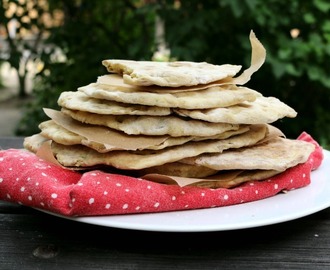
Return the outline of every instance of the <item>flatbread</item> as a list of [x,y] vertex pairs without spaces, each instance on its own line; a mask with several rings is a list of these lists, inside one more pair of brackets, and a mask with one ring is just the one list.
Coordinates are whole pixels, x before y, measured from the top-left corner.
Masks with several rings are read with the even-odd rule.
[[46,120],[48,121],[41,122],[38,127],[41,130],[40,135],[48,139],[54,140],[55,141],[64,145],[72,145],[81,144],[81,142],[83,138],[75,133],[71,132],[56,124],[55,121],[51,120]]
[[227,64],[223,65],[214,65],[204,62],[199,63],[186,61],[166,62],[144,61],[123,60],[117,59],[102,60],[102,64],[106,67],[108,72],[122,74],[124,82],[128,84],[143,86],[153,85],[157,85],[165,87],[172,87],[189,86],[201,84],[205,84],[223,79],[229,77],[233,77],[240,71],[241,67],[240,65],[231,65]]
[[235,124],[219,123],[214,123],[186,118],[181,118],[174,115],[163,117],[152,116],[152,117],[145,116],[141,117],[135,116],[123,116],[101,115],[74,110],[70,110],[62,108],[63,113],[83,123],[105,126],[114,129],[122,131],[127,134],[132,135],[139,135],[141,134],[151,136],[155,136],[168,135],[173,137],[194,136],[208,136],[206,137],[217,135],[230,130],[238,130],[240,126]]
[[262,95],[254,90],[244,87],[238,87],[234,85],[229,85],[222,87],[212,87],[204,90],[175,93],[154,93],[141,91],[135,92],[122,91],[110,86],[96,83],[91,83],[91,84],[78,88],[78,90],[86,94],[87,96],[102,100],[109,100],[117,102],[132,104],[170,108],[195,109],[204,109],[231,106],[246,101],[253,101],[258,97]]
[[119,102],[102,99],[92,98],[82,92],[78,91],[67,91],[61,93],[58,102],[59,106],[73,110],[77,110],[90,112],[99,114],[114,115],[169,115],[172,111],[168,108],[164,108],[153,106],[154,107],[140,105],[120,103]]
[[[191,136],[179,137],[168,137],[157,139],[159,138],[154,138],[154,143],[153,145],[151,136],[149,145],[143,136],[142,143],[139,145],[140,137],[131,137],[130,143],[122,143],[121,136],[120,134],[111,134],[117,136],[119,144],[116,145],[110,138],[106,143],[107,137],[99,141],[89,133],[84,133],[84,127],[80,130],[79,134],[85,134],[85,136],[80,135],[71,131],[69,126],[64,127],[58,124],[53,120],[49,120],[41,123],[39,127],[41,130],[40,135],[46,138],[54,141],[59,144],[66,145],[83,145],[93,149],[101,153],[105,153],[118,150],[141,150],[145,149],[154,150],[159,150],[173,146],[181,145],[190,141],[215,140],[225,139],[248,131],[249,127],[247,126],[243,127],[238,130],[228,131],[218,135],[209,137],[195,137]],[[93,129],[93,125],[88,128]],[[124,138],[125,142],[128,138]],[[110,133],[105,130],[108,134]]]
[[314,144],[303,141],[287,139],[287,138],[276,137],[262,144],[255,145],[252,147],[247,147],[239,149],[233,149],[224,151],[220,154],[203,154],[197,157],[186,159],[185,161],[192,165],[203,166],[217,170],[270,170],[283,171],[298,164],[306,162],[308,158],[315,148]]
[[[146,86],[140,86],[124,83],[122,76],[117,74],[106,74],[98,77],[96,83],[104,85],[107,85],[108,88],[114,89],[127,92],[137,92],[141,91],[141,92],[164,93],[171,93],[191,91],[197,91],[206,89],[212,87],[216,86],[220,86],[228,84],[227,80],[223,80],[214,82],[207,84],[193,86],[169,87],[164,87],[156,85]],[[235,84],[234,82],[229,84]]]
[[36,153],[37,153],[40,148],[42,145],[44,143],[49,140],[49,139],[43,136],[39,133],[29,136],[25,137],[23,143],[23,147],[31,152]]
[[118,150],[118,148],[106,144],[93,141],[89,140],[84,137],[74,133],[68,130],[57,124],[54,120],[50,120],[40,123],[39,127],[41,130],[40,135],[50,140],[52,140],[59,144],[71,146],[72,145],[84,145],[97,151],[98,152],[102,153],[111,151]]
[[248,132],[222,140],[211,140],[199,142],[189,142],[179,146],[170,147],[163,150],[157,151],[141,150],[143,151],[118,151],[102,154],[85,146],[65,146],[55,143],[52,144],[52,150],[59,163],[68,167],[83,167],[87,168],[91,166],[100,165],[105,165],[112,166],[119,169],[132,170],[142,169],[177,161],[184,158],[196,156],[205,153],[219,153],[227,149],[244,147],[253,145],[264,138],[267,134],[267,125],[258,125],[252,126]]
[[261,96],[252,102],[243,102],[243,103],[225,108],[218,108],[203,110],[190,110],[176,109],[174,110],[178,115],[188,117],[199,120],[207,121],[215,123],[248,124],[262,124],[275,122],[277,120],[286,117],[292,118],[296,117],[297,113],[295,110],[275,97],[265,97]]

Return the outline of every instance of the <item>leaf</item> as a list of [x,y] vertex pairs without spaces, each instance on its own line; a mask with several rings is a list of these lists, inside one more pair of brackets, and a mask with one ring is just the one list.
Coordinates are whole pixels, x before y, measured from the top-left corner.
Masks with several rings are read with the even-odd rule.
[[321,11],[325,13],[327,13],[330,9],[330,5],[329,1],[321,0],[314,0],[313,2],[316,8],[317,8]]
[[329,20],[325,21],[322,25],[321,28],[323,32],[330,32],[330,21]]
[[272,69],[274,74],[277,79],[281,78],[284,74],[286,69],[286,67],[284,63],[274,59],[271,64],[273,69]]
[[289,59],[292,53],[291,48],[289,47],[284,47],[280,49],[278,53],[279,58],[283,60]]
[[308,24],[313,24],[317,21],[316,20],[315,16],[311,13],[305,13],[303,16],[304,21]]
[[319,68],[316,66],[310,66],[307,70],[308,77],[312,80],[316,80],[320,79],[320,73],[321,75]]
[[300,69],[298,68],[291,63],[290,63],[286,65],[286,70],[288,74],[295,76],[300,76],[302,74],[302,70],[298,70]]

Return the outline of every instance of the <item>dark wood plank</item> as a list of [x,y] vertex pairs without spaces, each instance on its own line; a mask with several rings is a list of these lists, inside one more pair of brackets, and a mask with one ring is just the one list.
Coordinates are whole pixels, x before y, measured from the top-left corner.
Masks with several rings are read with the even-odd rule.
[[18,149],[23,148],[23,137],[0,137],[0,150],[3,149],[3,150],[11,148],[16,148]]
[[281,224],[251,229],[222,232],[198,233],[163,233],[136,231],[116,229],[80,223],[56,217],[33,210],[26,214],[0,214],[0,238],[2,242],[0,249],[0,265],[6,266],[2,269],[39,269],[57,269],[61,268],[78,269],[170,269],[174,267],[180,269],[266,269],[323,269],[330,268],[330,235],[329,231],[330,221],[324,218],[330,215],[327,209],[325,214],[320,214]]

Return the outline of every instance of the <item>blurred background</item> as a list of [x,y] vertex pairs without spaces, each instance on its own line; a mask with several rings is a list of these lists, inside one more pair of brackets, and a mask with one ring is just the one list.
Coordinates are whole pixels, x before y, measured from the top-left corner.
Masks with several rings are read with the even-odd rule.
[[325,147],[330,149],[330,2],[326,0],[290,0],[129,0],[0,0],[0,135],[7,135],[6,131],[18,136],[32,135],[39,132],[38,124],[47,119],[42,110],[43,107],[56,108],[59,94],[64,91],[74,91],[79,87],[96,81],[97,77],[107,72],[100,62],[105,59],[122,59],[168,61],[174,60],[203,61],[215,64],[237,64],[243,66],[242,71],[250,65],[251,47],[248,39],[251,28],[267,50],[266,62],[246,86],[256,90],[267,96],[275,96],[292,107],[299,113],[295,119],[283,119],[273,124],[283,130],[287,137],[296,138],[305,130]]

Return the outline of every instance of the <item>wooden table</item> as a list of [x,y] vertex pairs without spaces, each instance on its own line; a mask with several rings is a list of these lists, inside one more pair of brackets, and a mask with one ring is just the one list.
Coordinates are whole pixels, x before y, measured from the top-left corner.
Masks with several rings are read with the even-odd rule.
[[[255,228],[229,231],[193,233],[180,233],[137,231],[105,227],[77,222],[57,217],[23,206],[5,202],[0,202],[0,269],[114,269],[228,269],[330,269],[330,208],[300,219],[279,224]],[[4,149],[13,148],[22,148],[22,138],[0,138],[0,148]]]

